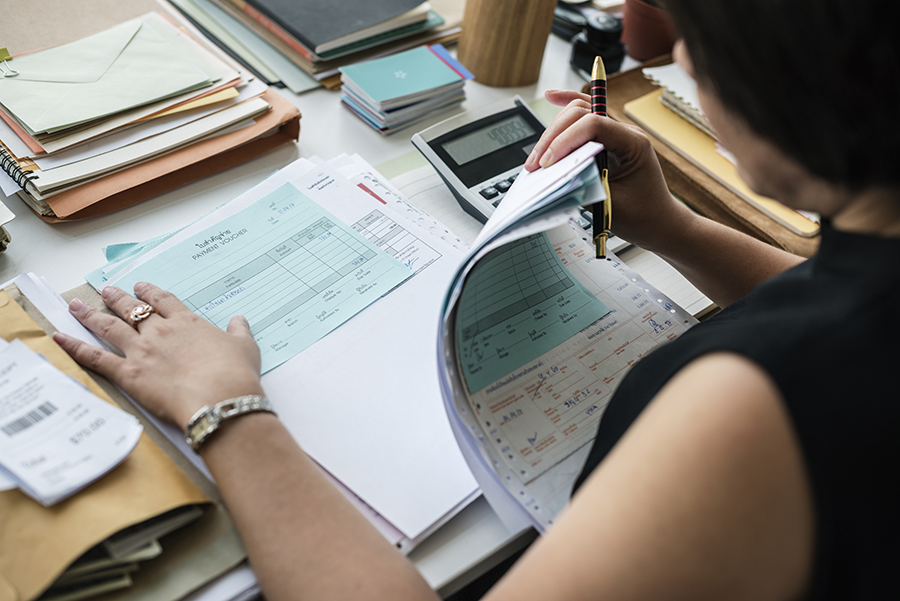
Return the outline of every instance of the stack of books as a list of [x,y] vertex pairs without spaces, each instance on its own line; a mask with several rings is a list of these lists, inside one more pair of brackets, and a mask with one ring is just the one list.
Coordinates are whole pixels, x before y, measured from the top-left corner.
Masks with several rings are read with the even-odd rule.
[[322,84],[330,88],[339,87],[340,79],[337,69],[341,66],[400,51],[422,44],[453,41],[459,36],[464,3],[457,0],[391,0],[343,2],[328,0],[307,0],[303,2],[292,0],[172,0],[173,4],[230,54],[263,79],[277,85],[283,85],[298,93]]
[[386,57],[340,68],[342,84],[341,102],[371,126],[383,134],[388,135],[406,128],[439,111],[454,107],[465,99],[464,81],[474,78],[472,74],[440,45],[434,45],[414,49]]
[[[30,208],[48,221],[83,218],[115,210],[246,160],[280,144],[296,140],[299,132],[299,112],[286,100],[269,91],[267,85],[242,73],[240,67],[168,14],[148,12],[98,31],[89,19],[73,18],[73,29],[90,33],[56,46],[32,31],[9,42],[10,59],[4,64],[10,76],[0,78],[0,158],[3,192],[15,191]],[[157,4],[140,0],[122,10],[155,9]],[[3,18],[27,20],[30,11],[24,8]],[[68,14],[57,13],[48,17],[57,23],[68,22]]]

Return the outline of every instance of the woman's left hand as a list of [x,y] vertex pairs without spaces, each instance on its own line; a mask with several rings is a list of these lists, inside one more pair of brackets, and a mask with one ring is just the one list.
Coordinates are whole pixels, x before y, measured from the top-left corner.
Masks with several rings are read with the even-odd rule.
[[116,287],[108,287],[101,292],[104,302],[127,321],[135,306],[147,303],[156,310],[134,327],[128,322],[97,310],[77,298],[70,303],[69,310],[86,327],[121,350],[124,357],[57,332],[53,339],[78,362],[110,379],[154,414],[183,428],[194,413],[204,406],[246,394],[262,394],[260,379],[260,353],[244,316],[233,316],[225,332],[193,313],[172,294],[150,284],[140,283],[135,285],[136,298]]

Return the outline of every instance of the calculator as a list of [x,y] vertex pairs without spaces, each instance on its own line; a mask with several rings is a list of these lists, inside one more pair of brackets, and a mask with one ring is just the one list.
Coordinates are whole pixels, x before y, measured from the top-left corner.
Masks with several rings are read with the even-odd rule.
[[[437,171],[463,209],[484,224],[503,199],[546,127],[528,105],[517,95],[506,100],[452,117],[413,135],[412,142]],[[590,236],[592,217],[590,210],[582,210],[577,222]]]

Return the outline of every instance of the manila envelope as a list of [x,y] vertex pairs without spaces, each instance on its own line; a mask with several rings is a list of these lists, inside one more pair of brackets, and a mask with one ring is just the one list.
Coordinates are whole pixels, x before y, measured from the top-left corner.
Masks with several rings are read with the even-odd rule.
[[203,70],[185,57],[154,27],[154,21],[145,16],[121,24],[75,42],[18,57],[14,60],[17,76],[0,79],[0,103],[33,135],[56,131],[205,86],[212,82]]
[[[145,431],[135,449],[118,467],[74,496],[46,509],[16,489],[0,492],[0,601],[31,601],[39,595],[75,560],[86,551],[118,531],[175,508],[193,504],[210,505],[210,497],[217,497],[215,489],[205,482],[206,494],[183,472],[149,436],[147,423],[144,419]],[[163,601],[178,599],[240,562],[246,556],[222,506],[215,502],[200,520],[163,539],[163,555],[146,563],[135,574],[134,587],[102,598]],[[30,308],[35,317],[45,321],[18,289],[13,286],[0,292],[0,335],[8,340],[18,338],[62,370],[87,386],[93,393],[110,402],[110,396],[68,356],[19,304]]]

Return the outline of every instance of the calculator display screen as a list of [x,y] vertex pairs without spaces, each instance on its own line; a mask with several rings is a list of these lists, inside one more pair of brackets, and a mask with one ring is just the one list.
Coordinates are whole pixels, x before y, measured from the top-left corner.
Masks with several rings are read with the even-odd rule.
[[525,139],[535,134],[535,131],[520,114],[494,123],[490,127],[467,134],[442,145],[443,148],[458,165],[463,165],[481,157]]

